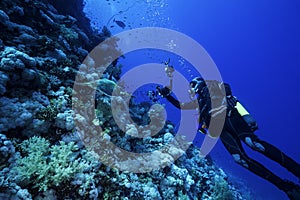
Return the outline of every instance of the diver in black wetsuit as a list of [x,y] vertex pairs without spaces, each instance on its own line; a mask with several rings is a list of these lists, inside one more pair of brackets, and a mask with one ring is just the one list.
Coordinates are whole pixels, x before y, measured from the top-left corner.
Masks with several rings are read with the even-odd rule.
[[224,105],[220,105],[217,109],[219,111],[224,111],[226,116],[224,126],[220,138],[227,151],[231,154],[236,162],[246,168],[250,171],[272,183],[281,190],[283,190],[291,200],[300,200],[300,187],[297,185],[287,180],[284,180],[277,176],[264,166],[258,162],[250,158],[245,152],[242,146],[241,141],[248,145],[252,149],[261,153],[270,159],[278,163],[299,178],[300,178],[300,165],[273,145],[259,139],[254,133],[257,128],[257,123],[240,103],[232,94],[230,86],[225,83],[216,83],[218,81],[204,81],[204,79],[199,77],[194,79],[190,82],[190,87],[189,94],[198,98],[188,103],[181,103],[172,96],[171,95],[171,91],[169,87],[157,88],[161,96],[164,97],[176,107],[180,109],[192,109],[199,108],[199,127],[198,131],[206,134],[212,116],[210,99],[214,98],[208,93],[214,88],[208,88],[208,83],[215,83],[210,85],[223,85],[223,91],[227,93],[222,96],[226,99],[225,110]]

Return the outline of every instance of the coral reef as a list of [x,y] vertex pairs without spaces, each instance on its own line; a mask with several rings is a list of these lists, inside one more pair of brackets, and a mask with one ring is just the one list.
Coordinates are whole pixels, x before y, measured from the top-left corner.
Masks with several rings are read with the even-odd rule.
[[50,143],[46,139],[37,137],[32,137],[28,140],[24,140],[20,145],[21,151],[25,156],[20,159],[16,160],[16,166],[12,169],[11,173],[15,175],[16,182],[20,185],[29,186],[27,185],[32,185],[32,189],[37,188],[41,191],[46,191],[50,187],[57,187],[66,182],[76,174],[88,167],[88,163],[82,159],[78,158],[78,154],[76,155],[78,148],[73,142],[67,144],[61,141],[59,145],[54,145],[50,146]]
[[[91,140],[99,147],[97,139],[83,137],[81,132],[75,128],[75,120],[90,120],[79,113],[74,114],[71,103],[85,109],[84,103],[72,98],[72,90],[76,74],[79,67],[86,68],[81,63],[91,49],[111,35],[109,31],[105,26],[102,31],[93,30],[83,12],[84,0],[68,0],[64,1],[44,0],[0,0],[0,7],[0,159],[0,199],[126,199],[243,199],[240,193],[228,182],[226,174],[219,168],[214,165],[210,158],[200,158],[198,149],[191,145],[185,153],[179,148],[167,148],[164,152],[153,154],[149,163],[141,167],[139,161],[126,160],[120,161],[118,165],[140,168],[149,168],[156,163],[163,162],[170,164],[164,168],[145,173],[137,173],[122,171],[105,165],[96,153],[85,147],[85,140]],[[91,82],[97,82],[95,98],[95,111],[96,119],[91,119],[93,123],[101,127],[103,131],[98,138],[130,152],[141,153],[153,152],[170,143],[175,137],[174,125],[170,122],[163,123],[159,116],[162,111],[161,107],[152,108],[150,103],[136,103],[132,97],[125,92],[121,92],[119,96],[111,96],[114,89],[123,90],[116,87],[116,81],[120,79],[122,66],[115,59],[101,78],[95,73],[81,75]],[[119,127],[113,117],[111,111],[112,100],[118,103],[116,113],[123,126]],[[156,125],[146,128],[150,121],[156,121]],[[135,123],[130,123],[127,119],[132,119]],[[179,159],[175,160],[176,155],[181,155]],[[89,63],[95,63],[91,57]],[[157,134],[151,135],[158,130]]]

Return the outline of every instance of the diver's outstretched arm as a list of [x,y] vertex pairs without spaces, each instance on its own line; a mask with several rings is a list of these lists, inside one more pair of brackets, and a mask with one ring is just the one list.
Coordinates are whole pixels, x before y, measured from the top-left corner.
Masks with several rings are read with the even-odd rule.
[[186,110],[192,110],[197,108],[198,107],[198,103],[197,100],[196,100],[189,102],[183,103],[179,102],[179,101],[169,94],[170,95],[166,96],[166,99],[176,107],[179,109]]
[[171,95],[171,91],[169,87],[165,87],[163,88],[159,87],[155,88],[158,90],[160,96],[164,97],[165,98],[176,107],[179,109],[188,110],[192,110],[198,108],[198,101],[196,100],[190,102],[182,103],[180,102],[172,96]]

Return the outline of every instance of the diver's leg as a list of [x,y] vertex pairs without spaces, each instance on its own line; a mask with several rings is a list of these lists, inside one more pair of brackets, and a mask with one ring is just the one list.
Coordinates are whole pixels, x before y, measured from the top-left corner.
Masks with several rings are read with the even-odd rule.
[[250,171],[257,175],[273,184],[281,190],[287,192],[291,190],[291,186],[285,181],[273,173],[261,164],[247,156],[242,146],[240,139],[234,134],[229,133],[224,131],[221,135],[221,137],[220,138],[225,147],[228,151],[233,157],[236,162]]
[[254,150],[260,152],[267,157],[283,166],[284,167],[292,173],[299,178],[300,178],[300,164],[299,164],[276,147],[266,142],[259,139],[254,133],[250,132],[245,132],[247,133],[241,133],[237,136]]

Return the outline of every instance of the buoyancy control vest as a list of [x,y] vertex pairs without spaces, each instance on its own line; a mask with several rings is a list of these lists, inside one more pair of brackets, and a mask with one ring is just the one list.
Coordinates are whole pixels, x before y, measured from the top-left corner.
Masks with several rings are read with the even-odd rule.
[[[258,126],[256,121],[243,106],[237,98],[233,96],[230,85],[226,83],[221,83],[217,81],[206,81],[207,84],[201,90],[198,94],[198,99],[200,111],[199,112],[200,116],[199,117],[199,128],[200,132],[206,133],[205,129],[209,126],[211,117],[216,117],[220,116],[226,112],[226,117],[236,121],[239,126],[243,126],[240,130],[246,131],[250,131],[252,132],[258,129]],[[217,102],[212,110],[212,101]]]

